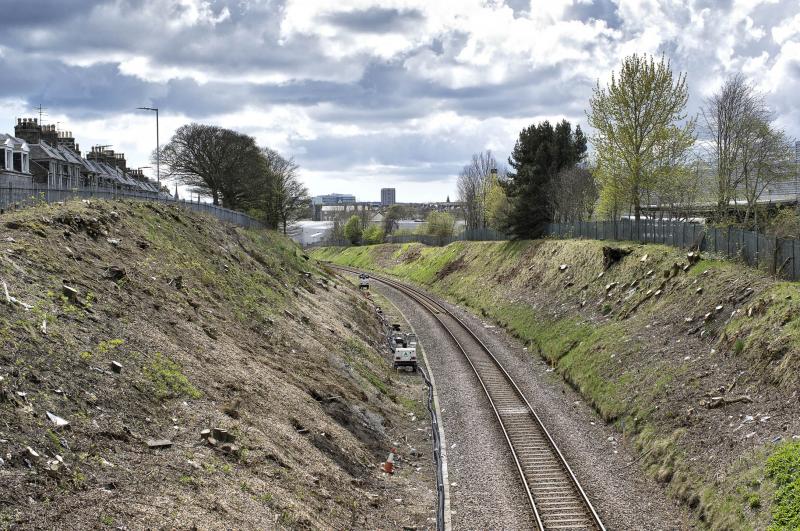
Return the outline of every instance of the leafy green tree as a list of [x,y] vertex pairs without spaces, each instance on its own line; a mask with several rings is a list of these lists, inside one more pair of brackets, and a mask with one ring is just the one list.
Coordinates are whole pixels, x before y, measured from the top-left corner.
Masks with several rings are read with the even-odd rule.
[[553,127],[548,120],[522,130],[509,159],[509,164],[512,169],[503,183],[510,205],[505,228],[510,234],[518,238],[534,238],[542,235],[546,224],[552,220],[551,202],[548,196],[551,179],[563,169],[574,166],[585,158],[587,146],[586,138],[578,125],[573,132],[570,122],[564,120]]
[[369,245],[383,243],[384,237],[384,232],[381,226],[373,224],[368,226],[363,232],[362,237],[364,243]]
[[507,225],[507,221],[510,214],[511,206],[503,186],[498,178],[493,177],[488,184],[488,189],[486,195],[486,210],[485,217],[488,227],[501,232]]
[[350,243],[354,245],[359,243],[362,237],[363,232],[362,223],[360,217],[356,215],[354,215],[349,218],[344,227],[344,236]]
[[448,238],[453,236],[455,224],[455,218],[449,213],[445,212],[431,211],[426,218],[426,230],[427,234],[434,236],[441,240]]
[[685,165],[687,154],[695,142],[695,119],[687,119],[685,108],[689,97],[685,73],[674,77],[669,62],[662,57],[657,64],[652,57],[635,55],[624,58],[619,74],[613,74],[610,85],[601,89],[599,82],[594,90],[587,116],[595,132],[592,140],[596,151],[598,171],[601,183],[609,183],[611,188],[601,188],[601,210],[607,213],[612,212],[617,215],[624,210],[620,201],[625,200],[639,220],[644,200],[658,189],[663,181],[671,179],[675,169]]

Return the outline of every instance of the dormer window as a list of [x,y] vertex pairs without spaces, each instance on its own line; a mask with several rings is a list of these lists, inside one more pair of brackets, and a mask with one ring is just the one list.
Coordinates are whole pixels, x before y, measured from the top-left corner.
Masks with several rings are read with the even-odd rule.
[[7,150],[3,149],[0,149],[0,169],[6,169],[7,165]]

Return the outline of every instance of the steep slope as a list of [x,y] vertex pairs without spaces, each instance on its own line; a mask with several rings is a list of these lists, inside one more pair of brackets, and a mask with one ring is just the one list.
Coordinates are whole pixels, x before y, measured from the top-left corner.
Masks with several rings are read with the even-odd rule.
[[414,244],[318,250],[315,258],[386,272],[424,286],[497,322],[531,346],[592,403],[605,420],[616,425],[623,436],[633,438],[642,455],[638,464],[669,491],[695,510],[700,521],[713,529],[795,529],[800,523],[800,412],[797,389],[800,348],[800,284],[775,281],[761,272],[720,260],[700,260],[684,251],[662,246],[627,244],[604,250],[603,241],[546,241],[503,243],[456,243],[439,249]]
[[[391,374],[380,349],[381,330],[374,312],[353,287],[316,268],[292,243],[277,234],[229,228],[210,218],[159,204],[87,202],[43,207],[0,216],[0,528],[86,529],[103,527],[150,528],[378,528],[427,524],[435,506],[433,475],[426,459],[386,480],[377,469],[395,440],[424,438],[424,418],[411,422],[408,408],[421,412],[421,393]],[[203,429],[223,430],[201,439]]]

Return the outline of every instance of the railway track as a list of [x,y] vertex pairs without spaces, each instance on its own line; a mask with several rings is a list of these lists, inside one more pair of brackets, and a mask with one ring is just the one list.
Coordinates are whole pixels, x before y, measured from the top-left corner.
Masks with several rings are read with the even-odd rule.
[[[492,407],[513,459],[539,530],[590,530],[605,531],[604,526],[584,491],[559,449],[536,413],[513,380],[489,349],[460,318],[422,291],[391,279],[370,274],[372,279],[396,289],[421,305],[434,316],[452,339],[471,366]],[[352,273],[360,273],[357,269],[329,264],[331,267]]]

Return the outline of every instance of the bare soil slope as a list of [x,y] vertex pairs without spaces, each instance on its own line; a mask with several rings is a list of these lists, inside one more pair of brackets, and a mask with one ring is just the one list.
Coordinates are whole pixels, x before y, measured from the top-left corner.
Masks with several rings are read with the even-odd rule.
[[720,260],[699,260],[685,251],[655,245],[613,244],[619,252],[604,251],[604,241],[550,241],[503,243],[456,243],[439,249],[414,244],[318,250],[314,257],[383,271],[425,286],[497,322],[527,343],[588,400],[607,422],[615,424],[621,435],[634,441],[641,454],[636,465],[664,485],[666,492],[686,503],[704,525],[716,529],[794,529],[800,526],[800,412],[797,389],[800,372],[800,285],[774,280],[762,272]]
[[[273,233],[243,231],[174,207],[142,203],[83,202],[0,215],[0,528],[84,529],[99,528],[388,528],[429,525],[435,503],[432,469],[400,473],[389,481],[377,469],[393,442],[405,436],[425,438],[424,422],[411,423],[409,412],[423,410],[416,394],[405,396],[403,386],[395,386],[380,348],[381,332],[378,319],[353,287],[318,269],[291,242]],[[215,428],[227,431],[213,433],[210,440],[201,439],[201,431]]]

